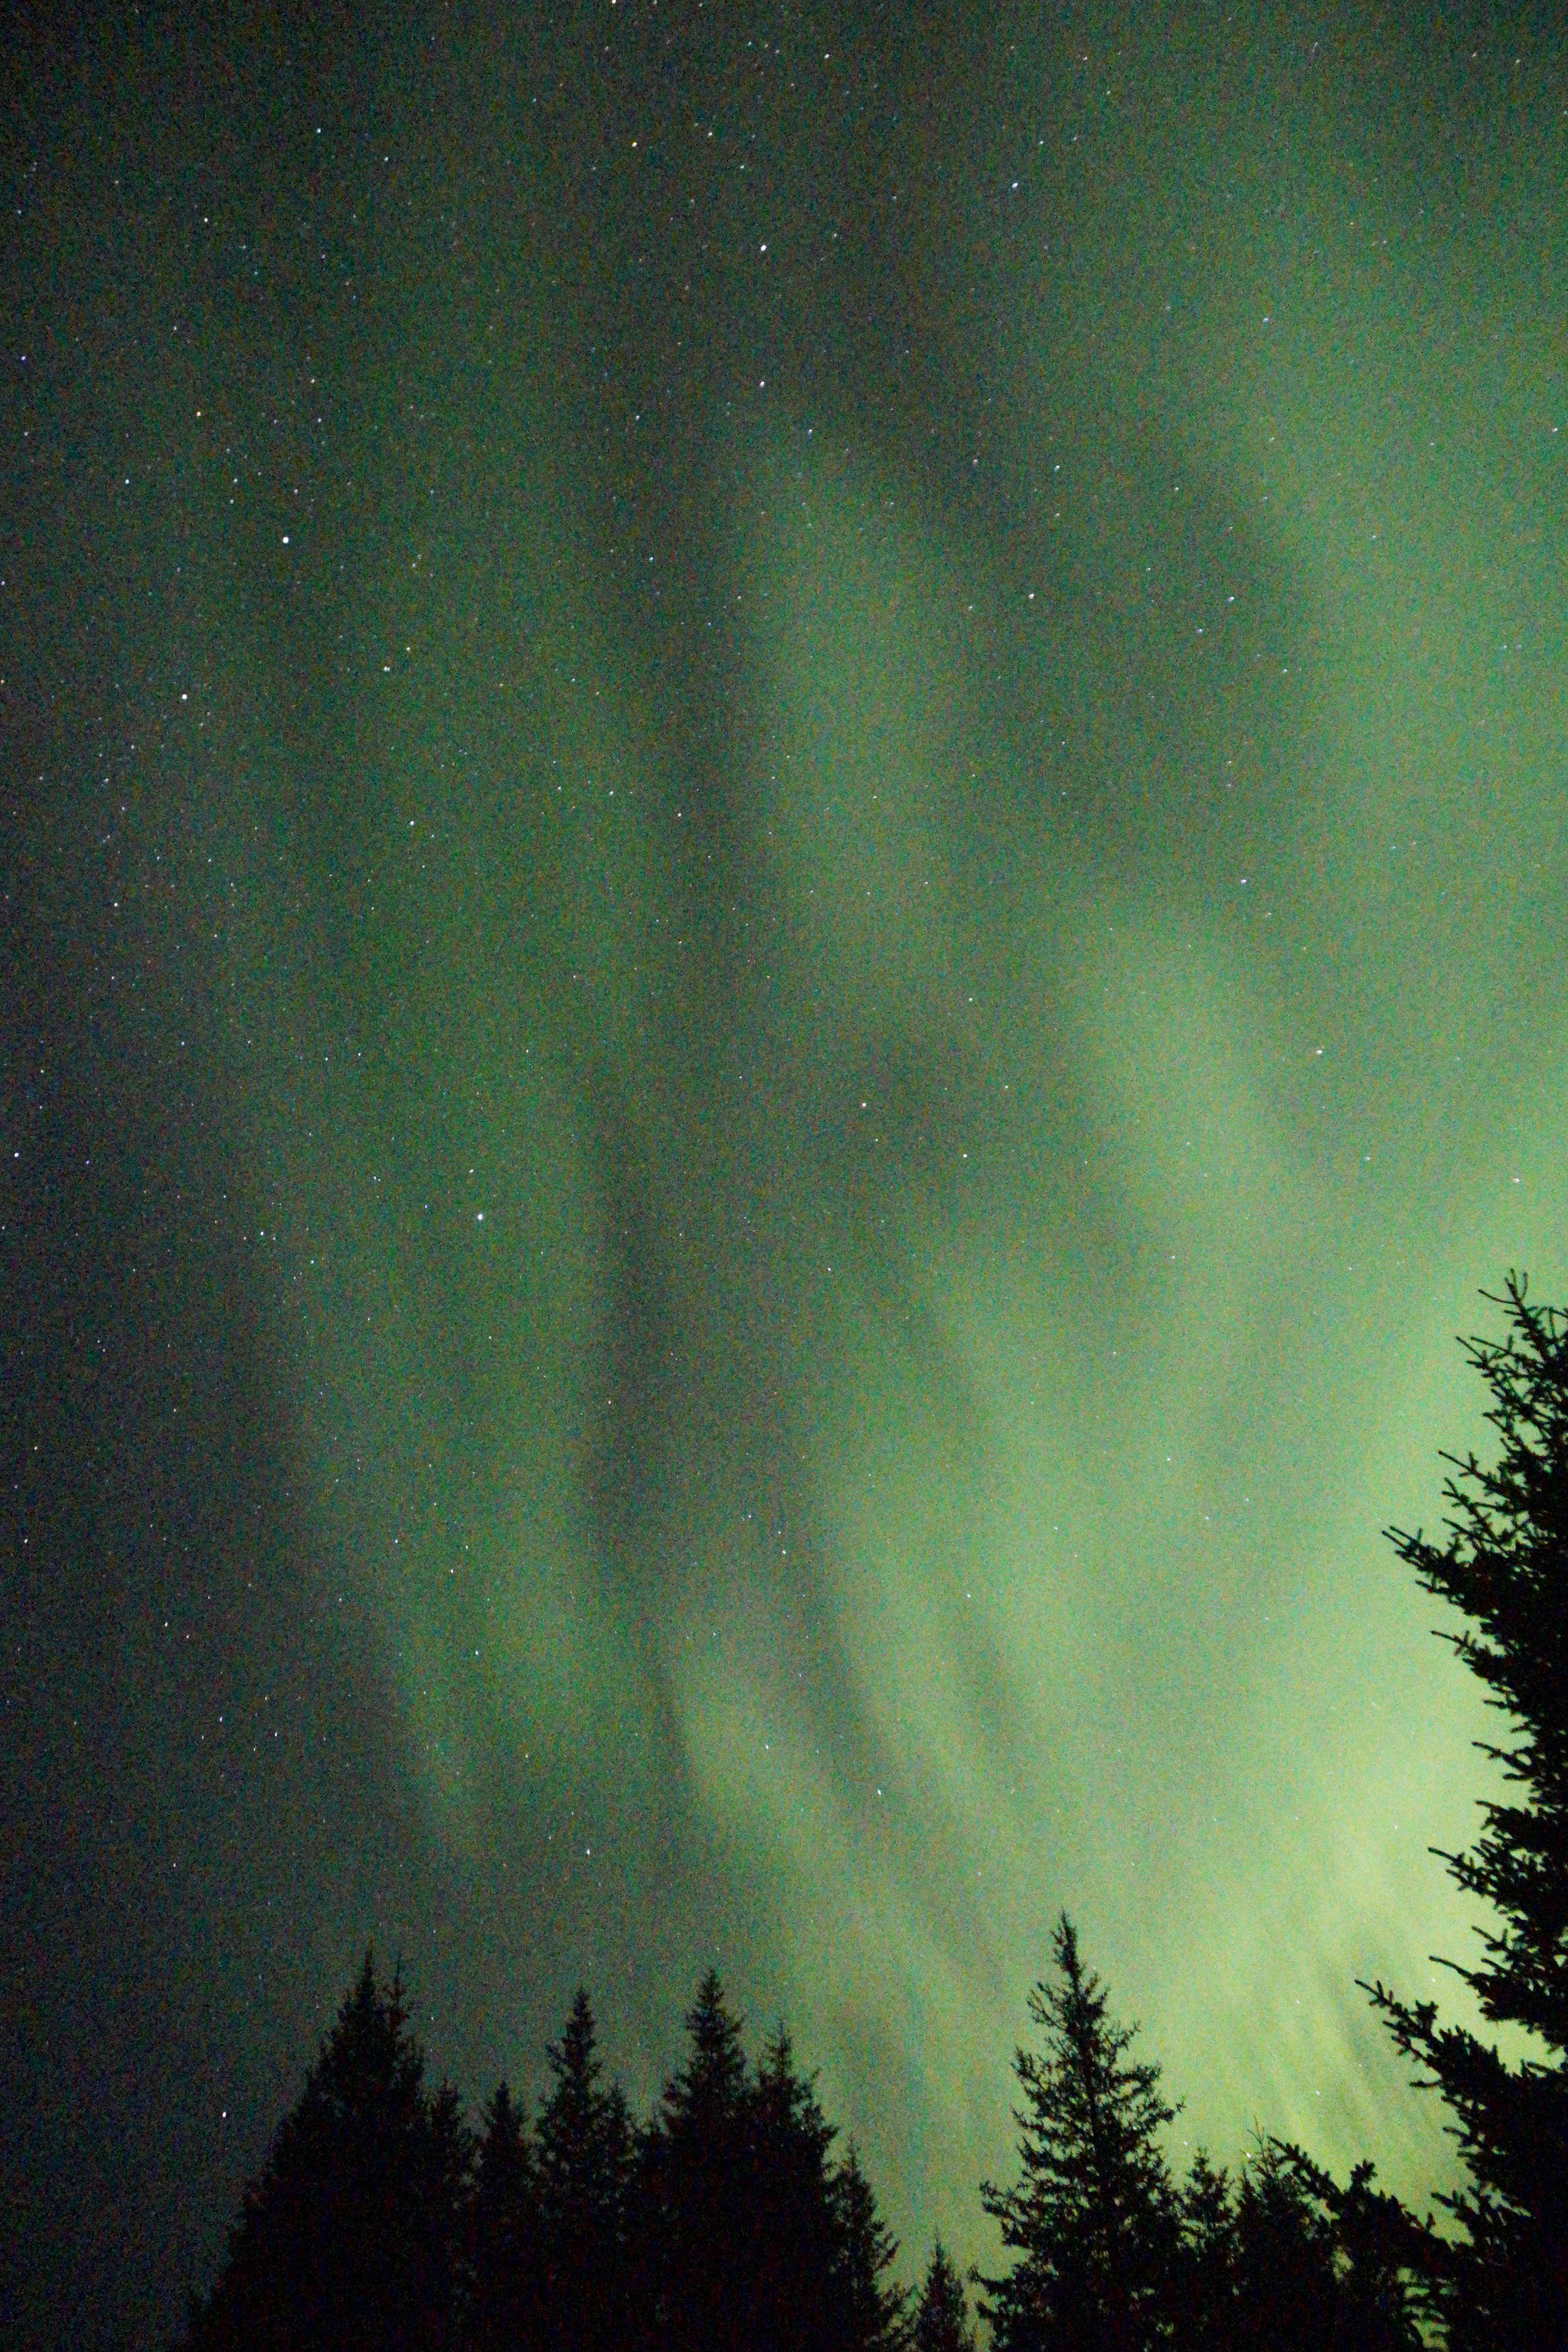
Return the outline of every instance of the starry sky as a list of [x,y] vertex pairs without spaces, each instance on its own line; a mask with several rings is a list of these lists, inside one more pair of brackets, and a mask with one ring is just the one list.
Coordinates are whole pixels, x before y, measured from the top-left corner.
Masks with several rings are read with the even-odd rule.
[[367,1941],[403,1960],[429,2055],[477,2099],[504,2069],[528,2096],[579,1979],[639,2108],[675,2061],[695,1979],[713,1961],[756,2040],[784,2014],[917,2269],[936,2227],[963,2259],[994,2257],[976,2183],[1011,2175],[1008,2060],[1062,1906],[1185,2106],[1173,2141],[1234,2162],[1256,2123],[1425,2200],[1449,2177],[1441,2113],[1408,2092],[1354,1979],[1424,1993],[1470,1919],[1428,1850],[1470,1835],[1481,1713],[1379,1530],[1440,1517],[1440,1449],[1479,1439],[1480,1397],[1456,1349],[1510,1265],[1568,1294],[1564,561],[1568,561],[1568,73],[1549,19],[1458,9],[595,5],[119,11],[9,36],[4,74],[3,1156],[5,2163],[24,2336],[82,2346],[150,2340],[200,2279]]

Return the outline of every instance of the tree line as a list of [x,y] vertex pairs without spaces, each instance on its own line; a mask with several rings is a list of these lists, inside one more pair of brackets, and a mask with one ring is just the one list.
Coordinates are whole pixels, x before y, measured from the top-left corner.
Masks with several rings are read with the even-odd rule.
[[600,2352],[600,2347],[867,2347],[902,2346],[906,2297],[886,2279],[895,2250],[854,2149],[837,2158],[830,2127],[781,2027],[752,2068],[716,1973],[705,1975],[688,2019],[689,2053],[647,2124],[637,2126],[618,2084],[605,2083],[589,1995],[581,1990],[548,2060],[552,2083],[531,2126],[503,2079],[471,2131],[450,2084],[428,2089],[398,1979],[381,1980],[369,1954],[258,2182],[246,2195],[214,2293],[191,2314],[190,2352],[232,2347],[461,2347],[471,2352]]
[[1486,2021],[1525,2028],[1533,2054],[1510,2066],[1492,2044],[1378,1984],[1364,1988],[1404,2053],[1448,2105],[1466,2174],[1440,2230],[1376,2187],[1370,2161],[1339,2183],[1298,2146],[1264,2137],[1234,2178],[1200,2153],[1179,2180],[1165,2151],[1173,2106],[1061,1915],[1046,1977],[1027,1999],[1038,2042],[1016,2053],[1017,2177],[979,2189],[1007,2264],[963,2279],[939,2240],[916,2293],[892,2280],[896,2247],[852,2145],[843,2150],[782,2025],[752,2063],[716,1973],[704,1976],[687,2018],[687,2055],[645,2123],[605,2076],[585,1990],[547,2053],[551,2085],[531,2121],[502,2081],[472,2129],[450,2084],[428,2085],[398,1977],[383,1979],[368,1954],[258,2179],[247,2191],[213,2289],[191,2306],[184,2352],[976,2352],[968,2287],[996,2352],[1539,2352],[1568,2342],[1568,1320],[1509,1277],[1503,1339],[1467,1343],[1488,1390],[1498,1458],[1450,1457],[1443,1540],[1391,1529],[1397,1555],[1466,1622],[1447,1636],[1509,1723],[1508,1744],[1485,1747],[1518,1801],[1485,1801],[1479,1843],[1447,1866],[1488,1906],[1478,1966],[1458,1969]]

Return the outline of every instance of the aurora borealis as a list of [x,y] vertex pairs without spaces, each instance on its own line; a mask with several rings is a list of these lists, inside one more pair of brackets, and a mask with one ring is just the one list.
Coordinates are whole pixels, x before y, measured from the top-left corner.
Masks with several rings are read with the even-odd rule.
[[1185,2105],[1176,2134],[1233,2159],[1256,2119],[1425,2203],[1451,2162],[1438,2109],[1407,2091],[1354,1979],[1420,1992],[1470,1923],[1430,1848],[1468,1839],[1480,1710],[1378,1531],[1440,1517],[1440,1450],[1480,1442],[1479,1397],[1454,1346],[1512,1264],[1545,1299],[1568,1295],[1564,563],[1568,563],[1568,73],[1548,21],[1392,10],[721,8],[598,6],[122,16],[21,37],[6,66],[5,710],[6,1558],[6,2186],[27,2251],[19,2324],[44,2341],[137,2342],[178,2316],[365,1946],[401,1955],[430,2056],[477,2098],[503,2069],[528,2096],[580,1979],[636,2106],[671,2063],[696,1977],[712,1960],[756,2039],[782,2012],[917,2269],[931,2235],[989,2260],[977,2180],[1010,2172],[1009,2057],[1061,1906]]

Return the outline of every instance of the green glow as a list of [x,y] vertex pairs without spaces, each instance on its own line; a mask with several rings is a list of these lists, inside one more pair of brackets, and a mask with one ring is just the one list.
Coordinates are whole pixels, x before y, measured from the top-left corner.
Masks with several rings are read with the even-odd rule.
[[[214,783],[246,919],[230,934],[238,1056],[261,1184],[278,1212],[268,1311],[295,1385],[301,1460],[324,1540],[382,1627],[405,1746],[459,1908],[513,1854],[567,1980],[594,1984],[607,2045],[636,2095],[651,2088],[700,1964],[717,1955],[759,2024],[781,2011],[854,2132],[896,2227],[984,2252],[974,2183],[1006,2173],[1008,2055],[1062,1905],[1187,2106],[1179,2131],[1231,2156],[1255,2119],[1419,2197],[1446,2175],[1440,2116],[1409,2099],[1353,1986],[1359,1974],[1418,1990],[1468,1931],[1430,1846],[1467,1836],[1476,1769],[1463,1680],[1429,1640],[1377,1530],[1436,1516],[1438,1444],[1465,1443],[1478,1403],[1450,1336],[1480,1312],[1473,1297],[1510,1262],[1561,1298],[1567,1276],[1561,342],[1547,255],[1565,252],[1560,129],[1521,148],[1536,225],[1510,234],[1503,196],[1433,229],[1436,162],[1379,114],[1372,83],[1294,96],[1282,57],[1257,113],[1202,57],[1165,56],[1152,37],[1106,68],[1123,114],[1080,173],[1064,163],[999,260],[979,186],[934,226],[933,177],[915,272],[939,310],[945,237],[989,254],[998,291],[984,462],[1004,487],[988,508],[914,429],[857,415],[785,364],[743,425],[695,409],[669,440],[723,451],[723,509],[691,526],[736,633],[721,735],[731,767],[693,781],[676,728],[716,690],[651,590],[626,584],[611,467],[556,396],[592,299],[532,253],[480,234],[488,299],[413,275],[365,383],[331,386],[365,481],[342,609],[355,619],[317,751],[265,737]],[[984,100],[1056,155],[1082,98],[1052,59]],[[286,700],[283,658],[237,603],[214,630]],[[502,1957],[472,1961],[478,1999],[538,2027]],[[783,152],[784,225],[815,220],[810,158]],[[479,205],[484,142],[449,158],[459,214]]]

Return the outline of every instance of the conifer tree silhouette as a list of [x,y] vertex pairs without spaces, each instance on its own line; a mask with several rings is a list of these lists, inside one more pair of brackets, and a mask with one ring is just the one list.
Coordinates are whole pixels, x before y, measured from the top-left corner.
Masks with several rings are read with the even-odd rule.
[[1267,2137],[1242,2168],[1236,2202],[1236,2305],[1230,2341],[1245,2352],[1266,2352],[1266,2347],[1289,2345],[1292,2352],[1329,2352],[1337,2342],[1338,2301],[1333,2220],[1310,2194],[1285,2150]]
[[908,2298],[905,2289],[885,2283],[885,2275],[897,2257],[898,2244],[881,2221],[872,2189],[852,2144],[830,2181],[830,2199],[837,2240],[833,2274],[845,2352],[899,2352],[904,2337]]
[[897,2249],[879,2218],[874,2193],[852,2149],[840,2165],[828,2162],[836,2130],[824,2117],[811,2082],[798,2074],[787,2031],[777,2029],[753,2076],[746,2064],[740,2024],[729,2011],[719,1978],[708,1971],[688,2020],[688,2060],[664,2092],[659,2116],[642,2144],[637,2221],[652,2342],[670,2352],[890,2352],[903,2342],[905,2294],[885,2278]]
[[1180,2242],[1168,2284],[1167,2299],[1174,2341],[1226,2352],[1236,2340],[1236,2315],[1238,2292],[1238,2252],[1234,2196],[1228,2172],[1214,2168],[1203,2148],[1198,2149],[1179,2195]]
[[796,2072],[790,2036],[781,2023],[763,2053],[751,2093],[746,2187],[752,2343],[755,2352],[830,2352],[839,2340],[827,2286],[834,2262],[834,2228],[829,2192],[828,2155],[837,2132],[824,2118],[812,2084]]
[[555,2081],[542,2105],[536,2129],[534,2175],[540,2248],[539,2284],[542,2341],[554,2352],[624,2352],[632,2330],[627,2242],[634,2167],[634,2137],[626,2103],[618,2084],[604,2091],[591,2000],[585,1989],[579,1989],[560,2042],[547,2046],[547,2059]]
[[976,2352],[976,2339],[969,2317],[963,2284],[939,2236],[933,2242],[910,2336],[910,2352]]
[[532,2151],[524,2121],[503,2078],[485,2110],[478,2149],[469,2220],[469,2279],[467,2341],[473,2352],[532,2352],[543,2342],[542,2239]]
[[1047,2035],[1043,2053],[1019,2048],[1014,2063],[1024,2102],[1016,2111],[1023,2179],[1011,2189],[983,2183],[982,2204],[1001,2223],[1004,2243],[1020,2258],[1010,2273],[981,2279],[996,2352],[1144,2352],[1161,2340],[1179,2231],[1177,2200],[1157,2136],[1177,2111],[1159,2093],[1160,2067],[1128,2059],[1137,2029],[1112,2023],[1099,1979],[1081,1962],[1075,1929],[1064,1912],[1052,1939],[1059,1982],[1037,1985],[1029,1998],[1029,2015]]
[[1533,2052],[1515,2065],[1464,2026],[1439,2024],[1436,2001],[1408,2005],[1379,1982],[1366,1988],[1396,2042],[1450,2107],[1470,2185],[1444,2199],[1465,2231],[1449,2254],[1436,2296],[1452,2352],[1531,2352],[1568,2339],[1568,1316],[1530,1304],[1525,1279],[1510,1274],[1500,1298],[1507,1327],[1500,1342],[1471,1338],[1464,1351],[1491,1392],[1488,1417],[1501,1441],[1495,1464],[1451,1456],[1446,1541],[1392,1528],[1389,1538],[1425,1589],[1453,1605],[1470,1623],[1447,1638],[1509,1723],[1507,1745],[1482,1744],[1519,1797],[1483,1802],[1481,1836],[1467,1853],[1443,1856],[1457,1884],[1489,1906],[1498,1924],[1479,1930],[1483,1958],[1474,1968],[1455,1967],[1489,2022],[1524,2029]]
[[663,2093],[661,2123],[645,2147],[644,2192],[657,2235],[655,2304],[659,2341],[675,2352],[721,2352],[745,2342],[751,2314],[754,2246],[747,2221],[750,2101],[741,2024],[730,2014],[717,1971],[707,1970],[686,2020],[689,2043],[687,2063]]
[[1422,2260],[1426,2238],[1396,2199],[1372,2189],[1373,2165],[1359,2164],[1343,2189],[1297,2147],[1265,2135],[1234,2182],[1200,2150],[1179,2196],[1181,2237],[1169,2276],[1165,2315],[1172,2352],[1421,2352],[1410,2291],[1410,2273]]
[[409,2032],[400,1978],[383,1985],[369,1952],[310,2074],[300,2100],[279,2128],[262,2177],[247,2190],[213,2293],[192,2309],[188,2352],[301,2352],[327,2342],[345,2352],[442,2352],[456,2342],[458,2315],[460,2235],[472,2150],[453,2091],[425,2092],[423,2055]]
[[[1432,2241],[1396,2198],[1373,2188],[1374,2167],[1369,2159],[1359,2161],[1343,2189],[1297,2146],[1270,2137],[1264,2143],[1262,2155],[1284,2193],[1277,2200],[1280,2214],[1293,2219],[1297,2243],[1313,2249],[1307,2260],[1315,2264],[1320,2249],[1328,2254],[1329,2286],[1321,2296],[1316,2286],[1297,2304],[1298,2314],[1321,2310],[1325,2314],[1321,2340],[1329,2347],[1353,2345],[1358,2352],[1420,2352],[1422,2339],[1413,2306],[1411,2279],[1424,2276],[1430,2264]],[[1258,2341],[1293,2341],[1288,2301],[1280,2296],[1279,2326],[1287,2332]]]

